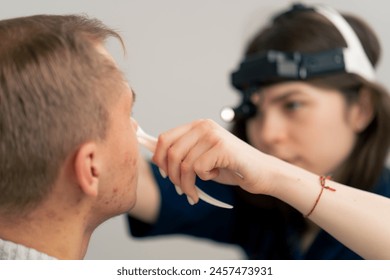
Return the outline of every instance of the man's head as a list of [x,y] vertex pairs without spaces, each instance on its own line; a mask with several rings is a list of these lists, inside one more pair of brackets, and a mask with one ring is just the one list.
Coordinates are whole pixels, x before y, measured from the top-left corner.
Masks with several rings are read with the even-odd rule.
[[96,204],[96,212],[107,217],[124,212],[134,203],[138,151],[133,126],[130,120],[133,97],[132,93],[112,58],[103,47],[104,41],[110,37],[116,37],[122,43],[120,36],[97,20],[75,15],[66,16],[46,15],[33,16],[0,21],[0,204],[0,214],[29,212],[47,198],[59,182],[71,186],[78,186],[79,190],[75,191],[70,188],[65,190],[74,193],[81,192],[95,198],[101,204]]

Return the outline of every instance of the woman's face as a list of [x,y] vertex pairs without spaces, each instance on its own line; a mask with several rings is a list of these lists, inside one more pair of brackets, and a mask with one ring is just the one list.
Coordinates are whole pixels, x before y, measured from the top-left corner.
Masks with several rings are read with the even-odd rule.
[[258,110],[256,116],[249,120],[247,124],[248,141],[255,147],[264,152],[306,169],[317,174],[331,174],[349,155],[355,143],[358,129],[358,116],[357,105],[348,105],[339,91],[320,88],[301,82],[286,82],[266,87],[253,96],[252,100]]

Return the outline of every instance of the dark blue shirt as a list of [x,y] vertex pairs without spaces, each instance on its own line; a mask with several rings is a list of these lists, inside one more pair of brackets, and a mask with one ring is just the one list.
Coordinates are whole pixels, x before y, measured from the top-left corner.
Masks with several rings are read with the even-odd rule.
[[[141,237],[174,234],[181,234],[210,239],[219,242],[235,244],[241,247],[247,255],[248,259],[320,259],[324,260],[361,259],[360,257],[335,239],[322,229],[306,252],[302,252],[299,248],[300,239],[299,233],[283,215],[278,215],[272,207],[260,210],[243,201],[237,197],[237,187],[222,185],[213,181],[202,181],[198,179],[197,186],[212,196],[229,204],[234,205],[234,209],[224,209],[210,205],[200,200],[198,204],[193,206],[189,205],[185,196],[178,195],[169,179],[163,179],[159,173],[158,168],[152,165],[154,174],[159,186],[162,200],[159,216],[155,224],[151,225],[146,224],[129,216],[130,232],[135,237]],[[386,168],[372,191],[390,198],[390,171]]]

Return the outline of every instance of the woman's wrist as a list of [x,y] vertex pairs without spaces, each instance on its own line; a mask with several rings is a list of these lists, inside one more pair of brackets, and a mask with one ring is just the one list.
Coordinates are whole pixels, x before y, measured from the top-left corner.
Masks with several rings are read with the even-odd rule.
[[269,195],[273,196],[287,203],[303,213],[301,214],[307,215],[313,208],[313,206],[321,190],[321,186],[319,182],[319,176],[303,169],[283,161],[275,159],[279,163],[274,163],[278,165],[277,171],[273,173],[271,181],[272,185]]

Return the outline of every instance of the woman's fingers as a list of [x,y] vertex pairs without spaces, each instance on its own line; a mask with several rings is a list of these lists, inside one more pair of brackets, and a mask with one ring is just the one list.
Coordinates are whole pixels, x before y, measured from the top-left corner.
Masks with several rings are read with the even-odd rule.
[[233,184],[236,180],[241,178],[234,174],[236,165],[234,153],[234,146],[237,142],[233,136],[224,129],[214,122],[210,120],[200,120],[168,131],[160,135],[155,154],[153,158],[154,162],[167,173],[171,181],[177,186],[181,187],[182,191],[192,198],[192,201],[197,202],[198,196],[194,186],[196,175],[203,179],[208,180],[217,178],[223,182]]
[[196,175],[192,168],[192,164],[196,158],[196,155],[202,152],[194,152],[195,150],[199,150],[200,145],[197,144],[198,140],[203,137],[204,130],[197,129],[199,123],[204,122],[201,120],[175,128],[164,133],[159,136],[156,151],[153,157],[153,161],[162,169],[176,186],[182,188],[182,191],[187,194],[187,196],[191,197],[193,202],[198,202],[198,196],[194,186]]
[[[200,156],[207,153],[212,147],[212,143],[203,140],[209,136],[205,135],[201,136],[201,134],[197,134],[200,138],[192,141],[193,145],[188,150],[185,156],[183,156],[181,162],[178,162],[178,166],[176,167],[179,171],[180,181],[180,185],[183,191],[192,198],[194,202],[197,202],[197,194],[194,188],[196,176],[197,175],[194,166]],[[190,133],[184,137],[195,138]],[[186,140],[182,142],[188,143]],[[173,167],[169,164],[170,168]]]
[[167,176],[169,176],[168,169],[167,155],[170,147],[183,135],[188,132],[191,128],[191,124],[185,124],[187,125],[180,126],[163,133],[158,137],[158,141],[155,152],[152,159]]

